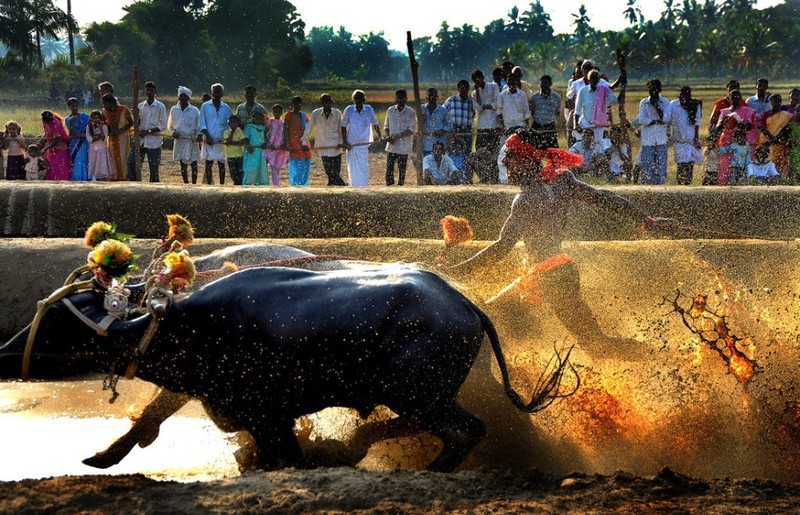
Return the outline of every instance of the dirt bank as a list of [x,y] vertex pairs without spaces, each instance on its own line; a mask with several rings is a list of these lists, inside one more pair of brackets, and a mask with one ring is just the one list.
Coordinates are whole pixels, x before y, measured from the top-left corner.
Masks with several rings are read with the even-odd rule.
[[0,484],[0,512],[20,514],[35,513],[190,513],[195,514],[218,513],[234,514],[259,513],[594,513],[612,512],[623,513],[682,512],[705,513],[793,513],[800,504],[800,485],[785,485],[763,480],[696,480],[664,468],[655,476],[644,478],[620,472],[608,476],[575,474],[567,477],[548,476],[534,470],[516,475],[494,471],[473,471],[445,474],[400,470],[377,472],[343,468],[303,471],[255,472],[240,477],[203,483],[158,482],[138,475],[65,477]]

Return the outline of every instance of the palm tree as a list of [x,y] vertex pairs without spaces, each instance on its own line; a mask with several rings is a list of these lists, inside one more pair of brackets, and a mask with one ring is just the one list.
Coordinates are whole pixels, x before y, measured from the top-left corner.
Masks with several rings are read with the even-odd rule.
[[530,4],[529,8],[521,14],[520,21],[524,28],[525,33],[528,39],[537,42],[548,41],[553,35],[553,29],[551,25],[551,17],[544,9],[540,0],[536,0]]
[[665,10],[661,14],[660,22],[661,20],[667,29],[671,29],[675,27],[676,15],[675,13],[674,0],[664,0]]
[[587,38],[593,33],[593,29],[590,24],[590,19],[587,14],[587,10],[585,4],[581,4],[577,14],[571,14],[574,19],[572,23],[575,27],[575,36],[582,40]]
[[43,65],[44,61],[42,53],[42,45],[41,40],[43,36],[48,36],[57,39],[60,32],[73,31],[77,30],[77,24],[72,16],[67,14],[62,10],[54,5],[52,0],[31,0],[29,1],[32,26],[35,37],[39,65]]
[[682,42],[675,31],[671,30],[661,30],[656,36],[656,49],[658,54],[653,57],[655,61],[663,63],[665,71],[665,77],[668,82],[672,77],[672,64],[684,57]]
[[72,16],[55,6],[52,0],[0,0],[0,41],[6,44],[11,51],[19,55],[27,65],[43,66],[43,61],[41,47],[41,37],[46,36],[57,38],[59,33],[68,29],[77,30],[77,24]]
[[9,52],[19,56],[23,62],[28,63],[33,61],[35,54],[36,48],[31,37],[31,21],[29,17],[28,0],[0,0],[0,39],[7,47]]
[[637,0],[627,0],[627,4],[626,8],[622,13],[631,26],[636,27],[641,26],[644,22],[644,17],[640,8],[637,4]]
[[556,55],[557,49],[555,42],[551,41],[544,41],[534,44],[531,50],[531,57],[533,61],[539,61],[539,67],[540,75],[545,75],[547,72],[547,68],[554,59]]
[[505,24],[504,29],[510,36],[511,40],[514,41],[523,37],[523,27],[520,16],[520,12],[518,7],[514,6],[507,14],[509,21]]
[[694,61],[699,64],[704,64],[707,68],[709,80],[713,78],[714,71],[717,70],[720,61],[720,57],[723,53],[725,49],[723,39],[717,29],[713,29],[704,33],[699,40],[696,48]]

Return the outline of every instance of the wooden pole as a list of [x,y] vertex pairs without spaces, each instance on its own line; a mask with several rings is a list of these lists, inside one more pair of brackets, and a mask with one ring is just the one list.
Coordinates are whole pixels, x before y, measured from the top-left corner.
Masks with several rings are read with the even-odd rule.
[[412,76],[414,97],[414,108],[417,118],[417,125],[413,143],[412,158],[412,163],[415,167],[418,185],[423,185],[423,173],[422,164],[424,120],[423,116],[418,75],[418,64],[415,59],[411,32],[407,30],[407,46]]
[[[73,67],[75,64],[74,39],[74,37],[71,26],[68,30],[68,37],[69,49],[70,63]],[[71,0],[67,0],[67,13],[71,18],[72,14]]]
[[141,175],[142,165],[140,145],[141,145],[141,139],[139,131],[140,123],[139,108],[138,110],[139,99],[138,95],[139,89],[139,70],[138,65],[133,65],[133,72],[132,86],[133,92],[133,104],[132,108],[134,121],[134,146],[133,151],[135,163],[136,176],[140,182],[141,180]]
[[622,80],[618,96],[619,116],[622,127],[622,142],[626,145],[628,153],[627,156],[620,152],[619,153],[623,160],[623,170],[628,180],[631,181],[633,166],[631,157],[632,153],[632,149],[629,134],[627,127],[627,117],[625,103],[627,81],[626,60],[624,52],[620,48],[616,48],[616,63],[619,69]]

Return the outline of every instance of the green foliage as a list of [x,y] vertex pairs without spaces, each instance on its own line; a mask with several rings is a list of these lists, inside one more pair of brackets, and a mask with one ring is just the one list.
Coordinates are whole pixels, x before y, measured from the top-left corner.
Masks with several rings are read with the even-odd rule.
[[39,67],[44,66],[44,59],[42,55],[42,38],[46,36],[54,38],[59,34],[68,30],[77,31],[77,25],[73,17],[68,15],[62,10],[54,5],[52,0],[0,0],[0,41],[4,44],[28,66]]

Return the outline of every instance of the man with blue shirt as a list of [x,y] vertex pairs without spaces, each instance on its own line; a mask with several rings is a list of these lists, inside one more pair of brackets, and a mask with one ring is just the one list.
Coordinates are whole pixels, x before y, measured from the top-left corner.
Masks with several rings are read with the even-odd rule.
[[438,90],[435,88],[429,88],[427,94],[427,104],[422,107],[422,114],[424,127],[423,146],[423,155],[426,156],[432,153],[433,146],[434,142],[438,141],[445,145],[447,133],[452,129],[448,113],[445,108],[437,103],[438,99]]
[[200,109],[200,131],[204,137],[205,171],[205,182],[209,185],[213,184],[212,168],[215,161],[218,163],[220,184],[224,184],[226,155],[224,140],[224,131],[229,128],[229,120],[232,115],[232,111],[228,104],[222,101],[224,93],[224,86],[218,82],[211,86],[211,93],[212,99],[203,103]]

